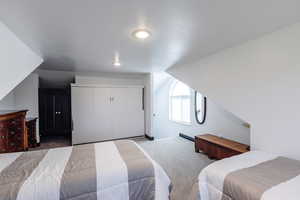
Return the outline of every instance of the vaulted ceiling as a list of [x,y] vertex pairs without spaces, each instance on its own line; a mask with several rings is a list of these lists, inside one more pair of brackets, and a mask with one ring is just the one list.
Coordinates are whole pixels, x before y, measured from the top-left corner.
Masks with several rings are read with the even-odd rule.
[[[45,62],[41,67],[45,69],[79,71],[144,72],[165,70],[176,63],[189,63],[204,56],[247,40],[255,38],[265,33],[273,31],[283,26],[295,23],[300,20],[300,0],[251,0],[245,1],[235,0],[122,0],[8,0],[0,0],[0,20],[4,23],[24,42],[44,58]],[[138,41],[131,36],[135,28],[146,27],[151,31],[152,37],[145,41]],[[119,69],[112,66],[113,57],[118,52],[122,65]]]

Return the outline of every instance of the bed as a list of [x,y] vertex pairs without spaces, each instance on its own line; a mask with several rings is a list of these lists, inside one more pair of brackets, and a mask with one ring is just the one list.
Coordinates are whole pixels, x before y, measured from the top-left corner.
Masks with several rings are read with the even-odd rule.
[[0,154],[0,200],[101,200],[168,200],[171,188],[171,184],[169,178],[161,167],[147,155],[139,145],[132,141],[128,140],[118,140],[120,141],[107,142],[37,151],[4,154]]
[[252,151],[247,153],[246,153],[219,161],[216,162],[210,165],[201,172],[191,194],[190,199],[193,200],[284,200],[300,200],[300,161],[290,159],[259,151]]

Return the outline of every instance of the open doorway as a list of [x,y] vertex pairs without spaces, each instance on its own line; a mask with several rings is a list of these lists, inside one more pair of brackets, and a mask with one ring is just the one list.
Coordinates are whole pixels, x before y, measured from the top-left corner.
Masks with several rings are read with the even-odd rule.
[[40,149],[45,149],[59,147],[70,146],[72,139],[72,128],[71,105],[71,95],[70,84],[74,82],[74,74],[70,72],[53,71],[43,70],[39,70],[39,122],[40,144]]
[[61,146],[59,145],[65,146],[71,144],[71,133],[72,129],[71,122],[71,106],[70,89],[52,88],[49,89],[41,88],[39,90],[39,110],[40,122],[40,136],[41,144],[50,143],[57,143],[56,146]]

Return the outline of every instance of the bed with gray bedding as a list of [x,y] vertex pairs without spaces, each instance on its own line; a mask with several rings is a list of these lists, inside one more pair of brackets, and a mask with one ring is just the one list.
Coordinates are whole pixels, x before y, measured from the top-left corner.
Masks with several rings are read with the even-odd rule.
[[212,164],[203,170],[200,174],[197,182],[194,186],[190,199],[193,200],[284,200],[300,200],[300,161],[290,159],[259,151],[253,151],[244,154],[219,161]]
[[30,152],[25,152],[4,154],[0,154],[0,200],[101,200],[168,200],[171,186],[170,180],[162,168],[145,153],[135,142],[128,140],[122,140],[118,141],[98,143],[78,146]]

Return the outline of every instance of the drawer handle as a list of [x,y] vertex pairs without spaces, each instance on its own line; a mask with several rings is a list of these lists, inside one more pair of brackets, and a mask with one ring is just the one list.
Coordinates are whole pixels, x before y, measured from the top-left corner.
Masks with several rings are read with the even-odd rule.
[[15,134],[15,131],[11,131],[10,134],[13,135]]

